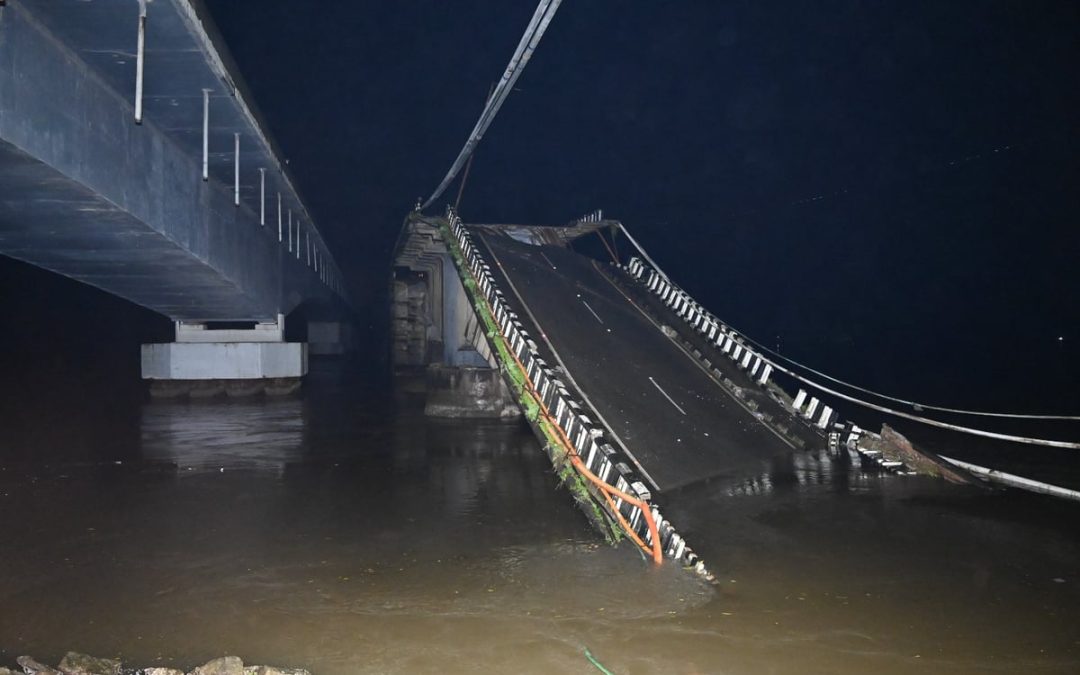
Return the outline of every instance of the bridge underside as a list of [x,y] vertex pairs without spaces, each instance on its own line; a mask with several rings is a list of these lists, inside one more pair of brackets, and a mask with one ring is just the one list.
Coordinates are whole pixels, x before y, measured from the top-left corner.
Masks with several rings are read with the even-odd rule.
[[[191,0],[165,0],[148,4],[146,22],[139,21],[139,3],[73,3],[56,0],[39,0],[0,5],[0,252],[97,287],[178,321],[275,321],[304,302],[344,309],[340,279],[332,258],[244,96],[242,84],[216,46],[199,5]],[[136,70],[139,25],[145,26],[145,76]]]
[[495,273],[523,321],[529,320],[544,343],[539,347],[551,364],[560,363],[587,404],[591,406],[656,489],[669,490],[707,479],[738,479],[757,474],[770,459],[791,452],[793,446],[760,421],[705,368],[667,335],[636,300],[613,282],[600,263],[559,245],[530,245],[491,230],[475,231],[490,255]]
[[276,305],[256,302],[214,268],[139,219],[89,189],[6,142],[0,141],[0,248],[5,254],[94,286],[174,318],[189,317],[205,320],[235,320],[270,319],[276,316]]
[[347,302],[338,269],[261,124],[201,4],[197,0],[73,3],[67,0],[30,0],[0,5],[0,253],[95,286],[176,321],[176,342],[142,345],[143,378],[171,385],[157,388],[165,395],[212,395],[223,390],[231,394],[292,390],[307,370],[307,344],[285,341],[284,316],[303,304],[315,353],[342,353],[348,345]]

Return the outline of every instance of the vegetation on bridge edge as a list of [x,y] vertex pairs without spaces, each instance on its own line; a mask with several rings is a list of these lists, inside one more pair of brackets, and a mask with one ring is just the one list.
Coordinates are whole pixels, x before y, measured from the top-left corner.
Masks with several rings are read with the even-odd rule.
[[475,311],[484,325],[489,342],[494,347],[503,372],[509,379],[515,394],[530,424],[539,429],[546,442],[545,449],[554,465],[558,476],[610,544],[616,545],[625,535],[618,524],[600,505],[599,499],[586,479],[580,475],[569,460],[550,421],[540,415],[540,405],[530,392],[527,382],[527,376],[509,352],[495,320],[481,296],[475,280],[469,271],[463,255],[444,218],[437,218],[438,227]]

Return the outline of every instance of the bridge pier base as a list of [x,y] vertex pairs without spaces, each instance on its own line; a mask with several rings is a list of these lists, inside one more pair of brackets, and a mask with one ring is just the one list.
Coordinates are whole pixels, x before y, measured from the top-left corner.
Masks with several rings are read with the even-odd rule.
[[284,318],[280,314],[276,322],[257,323],[253,328],[232,328],[216,329],[200,323],[176,322],[176,342],[141,345],[142,378],[150,381],[152,395],[156,397],[209,397],[217,395],[243,396],[261,393],[286,394],[296,391],[308,369],[308,344],[284,342]]
[[426,416],[442,418],[515,419],[522,417],[516,396],[507,383],[489,344],[485,328],[466,292],[441,232],[429,222],[408,217],[395,257],[390,311],[393,329],[393,360],[396,374],[414,388],[422,377]]

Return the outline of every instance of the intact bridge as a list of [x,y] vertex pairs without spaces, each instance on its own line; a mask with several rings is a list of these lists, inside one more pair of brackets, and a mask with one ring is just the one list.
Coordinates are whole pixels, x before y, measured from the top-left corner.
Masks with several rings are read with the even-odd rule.
[[74,2],[67,0],[21,0],[0,5],[0,252],[96,287],[171,318],[176,324],[176,342],[143,346],[143,377],[154,380],[182,382],[283,380],[286,388],[307,371],[308,344],[284,341],[284,317],[302,305],[310,318],[308,338],[312,352],[339,352],[347,343],[349,303],[335,257],[307,209],[204,8],[197,0]]

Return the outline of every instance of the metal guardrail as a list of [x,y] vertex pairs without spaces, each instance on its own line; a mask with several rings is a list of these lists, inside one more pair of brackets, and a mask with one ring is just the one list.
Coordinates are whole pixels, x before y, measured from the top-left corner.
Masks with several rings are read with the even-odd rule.
[[[692,328],[707,335],[709,340],[754,377],[759,377],[759,384],[764,385],[773,371],[781,372],[818,391],[855,405],[927,425],[980,437],[1026,444],[1069,449],[1080,449],[1080,442],[1028,437],[1001,433],[944,422],[870,402],[825,386],[793,371],[775,360],[764,357],[756,351],[733,329],[725,325],[676,285],[653,262],[651,267],[634,256],[626,266],[620,266],[634,278],[643,283]],[[836,423],[833,409],[801,388],[791,407],[793,413],[813,423],[821,430],[845,427]],[[648,259],[641,247],[634,242],[636,248]],[[1058,417],[1054,419],[1072,419],[1069,417]]]
[[[724,354],[759,386],[765,387],[770,381],[776,369],[773,363],[753,349],[739,334],[714,316],[665,276],[635,256],[625,265],[620,266],[629,276],[642,284],[693,330]],[[853,423],[840,421],[838,412],[830,405],[800,388],[789,402],[780,401],[792,416],[800,419],[826,438],[830,449],[837,450],[842,444],[849,452],[854,453],[888,471],[904,471],[911,470],[904,463],[884,457],[881,453],[862,446],[859,440],[870,434]]]
[[[156,13],[176,11],[189,30],[194,46],[205,54],[208,68],[214,73],[219,91],[207,87],[191,92],[193,98],[201,97],[201,178],[210,181],[212,159],[219,164],[223,154],[231,170],[230,187],[235,207],[250,206],[242,201],[241,185],[257,178],[258,206],[250,211],[257,215],[258,225],[272,234],[275,200],[277,240],[287,253],[318,276],[321,282],[342,297],[347,296],[339,268],[280,159],[275,145],[245,99],[238,74],[230,71],[207,25],[209,18],[203,15],[190,0],[178,0],[167,7],[156,8],[144,0],[139,0],[132,8],[136,64],[132,89],[132,118],[135,125],[142,126],[145,121],[154,122],[145,114],[144,95],[146,69],[155,67],[153,27]],[[218,112],[212,106],[212,98],[237,109],[229,112],[242,120],[246,128],[232,133],[230,154],[211,147],[211,117]],[[241,165],[242,143],[256,147],[265,161],[254,169]],[[278,188],[267,190],[267,171]]]
[[447,218],[451,240],[447,244],[456,248],[462,262],[461,275],[474,283],[465,285],[469,293],[473,285],[478,297],[473,299],[491,314],[501,339],[509,349],[512,362],[502,364],[508,368],[517,368],[539,410],[557,430],[559,438],[563,443],[579,474],[593,484],[604,497],[601,505],[612,519],[620,523],[630,538],[649,551],[658,551],[660,556],[680,563],[708,579],[713,579],[704,563],[663,515],[645,484],[619,452],[604,440],[604,429],[585,414],[585,407],[577,400],[540,355],[538,348],[498,288],[490,267],[477,250],[461,219],[449,208]]

